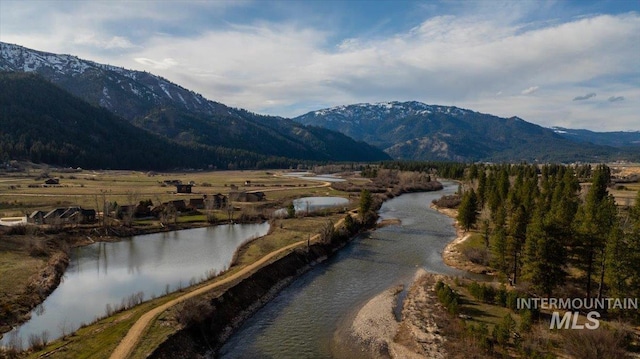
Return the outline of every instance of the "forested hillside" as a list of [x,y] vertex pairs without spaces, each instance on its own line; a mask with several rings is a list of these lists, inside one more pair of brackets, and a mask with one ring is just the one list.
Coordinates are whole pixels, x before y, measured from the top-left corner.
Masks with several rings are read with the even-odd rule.
[[0,70],[20,73],[24,72],[37,74],[90,104],[105,109],[136,126],[149,132],[189,147],[216,149],[224,152],[217,155],[231,157],[218,162],[223,168],[254,167],[258,157],[280,157],[299,160],[316,161],[374,161],[391,158],[376,147],[357,141],[340,133],[323,129],[307,127],[293,121],[279,117],[260,115],[209,100],[198,94],[158,76],[145,72],[131,70],[81,59],[70,55],[61,55],[32,50],[14,44],[0,43]]
[[0,73],[0,160],[17,159],[56,165],[91,168],[148,169],[193,168],[227,168],[282,167],[293,165],[299,162],[231,148],[180,144],[133,126],[104,109],[93,106],[66,92],[37,75],[14,73]]

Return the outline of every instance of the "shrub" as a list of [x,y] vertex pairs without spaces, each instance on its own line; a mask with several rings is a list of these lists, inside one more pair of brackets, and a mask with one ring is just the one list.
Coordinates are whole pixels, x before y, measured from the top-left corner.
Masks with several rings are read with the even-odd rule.
[[564,335],[564,345],[565,353],[575,358],[588,359],[613,358],[624,358],[628,357],[624,348],[625,335],[620,332],[600,328],[595,330],[569,330],[563,331]]
[[176,318],[178,322],[186,327],[201,323],[206,317],[210,316],[213,311],[213,307],[206,301],[202,299],[198,298],[192,298],[185,301],[179,306],[176,314]]
[[489,262],[490,253],[488,249],[484,248],[471,247],[467,247],[462,250],[463,255],[469,260],[473,263],[487,266]]
[[443,208],[449,208],[453,209],[458,207],[461,203],[461,199],[460,195],[454,194],[456,195],[447,195],[443,196],[439,199],[434,199],[433,202],[436,206]]

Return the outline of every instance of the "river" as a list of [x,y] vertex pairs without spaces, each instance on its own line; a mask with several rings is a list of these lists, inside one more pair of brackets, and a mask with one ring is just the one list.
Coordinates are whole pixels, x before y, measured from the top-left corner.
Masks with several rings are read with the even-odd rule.
[[250,239],[266,235],[269,229],[269,223],[259,224],[234,224],[136,236],[117,242],[101,242],[72,249],[70,263],[58,288],[33,312],[30,320],[5,335],[0,341],[0,345],[6,345],[17,336],[25,346],[30,335],[39,335],[45,331],[51,339],[73,332],[83,323],[90,323],[107,312],[107,307],[114,309],[139,292],[146,299],[162,295],[201,281],[228,268],[236,250]]
[[444,248],[455,236],[452,220],[429,207],[433,199],[455,192],[457,184],[446,181],[444,190],[433,192],[405,194],[385,202],[379,211],[381,219],[398,218],[402,224],[384,227],[358,237],[333,257],[297,279],[277,296],[244,323],[220,350],[219,356],[226,359],[235,358],[332,358],[341,350],[336,344],[334,336],[339,326],[372,297],[396,284],[409,284],[419,267],[431,272],[453,275],[465,275],[461,271],[445,266],[441,254]]

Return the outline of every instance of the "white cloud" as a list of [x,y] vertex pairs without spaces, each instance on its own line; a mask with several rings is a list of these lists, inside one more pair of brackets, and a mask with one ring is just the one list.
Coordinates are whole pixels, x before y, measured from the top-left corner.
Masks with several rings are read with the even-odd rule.
[[139,63],[145,66],[150,67],[157,70],[165,70],[177,65],[178,65],[178,62],[171,58],[166,58],[160,61],[158,61],[146,58],[135,58],[134,60],[138,63]]
[[136,46],[131,42],[131,41],[124,37],[120,36],[114,36],[108,39],[104,39],[99,37],[94,34],[82,34],[75,37],[73,41],[74,44],[83,45],[93,46],[98,48],[109,49],[130,49]]
[[[625,129],[637,127],[638,101],[621,101],[610,107],[606,101],[565,101],[581,93],[635,99],[640,96],[636,80],[640,75],[640,64],[636,61],[640,38],[640,16],[636,13],[590,16],[566,22],[517,23],[524,15],[538,5],[515,6],[513,2],[506,2],[507,18],[497,16],[484,4],[469,15],[433,16],[409,30],[391,35],[365,38],[351,35],[340,38],[339,30],[312,28],[302,20],[274,23],[256,20],[250,24],[201,24],[198,31],[177,34],[143,31],[145,22],[156,24],[158,29],[175,27],[193,17],[194,5],[199,12],[207,9],[204,3],[170,7],[167,11],[144,2],[133,2],[134,10],[118,5],[116,12],[137,25],[127,30],[104,24],[114,17],[102,7],[83,3],[81,12],[55,13],[45,19],[52,25],[49,32],[4,31],[10,18],[2,17],[2,40],[47,51],[70,53],[96,61],[153,72],[203,94],[212,100],[258,112],[286,116],[295,116],[318,107],[370,101],[415,100],[436,104],[455,105],[504,116],[516,116],[544,125],[579,123],[588,128],[604,123]],[[101,48],[104,52],[95,52],[91,48]],[[218,11],[228,11],[229,4]]]

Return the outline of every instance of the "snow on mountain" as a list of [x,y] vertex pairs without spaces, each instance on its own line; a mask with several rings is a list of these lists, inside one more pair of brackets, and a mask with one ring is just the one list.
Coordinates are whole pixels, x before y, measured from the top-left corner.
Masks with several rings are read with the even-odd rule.
[[[227,107],[218,103],[211,101],[192,91],[188,90],[165,79],[145,72],[130,70],[115,66],[96,63],[92,61],[81,59],[75,56],[54,54],[33,50],[17,45],[0,42],[0,71],[28,72],[37,73],[41,75],[72,93],[92,103],[106,108],[113,112],[130,120],[138,116],[144,115],[146,108],[157,106],[172,106],[201,113],[212,114],[222,111],[229,112]],[[135,97],[144,100],[147,104],[143,110],[128,97]]]
[[330,108],[315,111],[296,118],[302,120],[299,122],[311,122],[312,117],[322,117],[326,121],[350,122],[351,121],[358,122],[364,119],[368,121],[381,121],[393,116],[397,118],[438,113],[448,114],[456,116],[462,116],[473,113],[473,111],[462,109],[455,107],[433,105],[429,105],[416,101],[405,102],[391,101],[392,102],[368,103],[362,103],[351,105],[338,106]]

